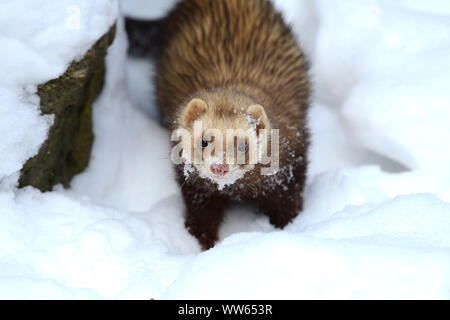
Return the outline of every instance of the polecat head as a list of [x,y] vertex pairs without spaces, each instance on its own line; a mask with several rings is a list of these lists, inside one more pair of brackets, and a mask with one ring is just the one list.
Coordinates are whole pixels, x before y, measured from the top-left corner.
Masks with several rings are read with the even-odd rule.
[[263,107],[245,96],[237,94],[228,94],[210,93],[191,100],[182,108],[177,122],[187,135],[182,141],[182,154],[187,164],[192,165],[197,171],[200,177],[217,183],[219,190],[241,178],[248,172],[253,171],[260,158],[261,154],[265,151],[270,125],[267,115]]

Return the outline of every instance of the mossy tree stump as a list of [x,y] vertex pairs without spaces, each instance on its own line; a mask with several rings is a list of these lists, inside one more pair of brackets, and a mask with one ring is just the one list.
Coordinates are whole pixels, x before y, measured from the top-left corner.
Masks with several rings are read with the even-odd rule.
[[22,168],[19,183],[19,187],[31,185],[43,191],[51,191],[53,186],[60,183],[66,188],[70,186],[70,182],[73,176],[83,171],[89,163],[91,148],[93,143],[92,110],[93,103],[100,93],[103,87],[105,70],[104,60],[109,46],[113,41],[115,34],[115,25],[85,54],[82,60],[72,63],[63,75],[58,78],[38,86],[38,94],[40,98],[40,105],[42,114],[54,114],[54,124],[50,129],[48,137],[37,155],[29,159]]

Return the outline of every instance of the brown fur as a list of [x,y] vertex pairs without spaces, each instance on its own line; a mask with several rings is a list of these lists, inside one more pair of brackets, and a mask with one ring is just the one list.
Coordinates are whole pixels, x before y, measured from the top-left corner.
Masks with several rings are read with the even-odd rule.
[[178,120],[188,102],[195,98],[201,98],[204,102],[212,101],[218,106],[214,111],[217,118],[232,113],[232,108],[243,103],[247,106],[255,103],[263,106],[272,128],[280,130],[280,171],[274,176],[261,176],[258,170],[253,170],[235,183],[220,191],[210,182],[194,174],[186,180],[182,166],[175,167],[186,206],[186,227],[197,238],[204,249],[212,247],[217,239],[218,230],[226,208],[232,201],[240,200],[253,202],[259,210],[268,215],[272,224],[280,228],[286,226],[302,209],[302,195],[305,183],[309,137],[306,125],[306,118],[309,101],[309,83],[306,61],[289,28],[268,0],[186,0],[180,2],[167,18],[161,55],[156,82],[157,86],[157,100],[166,123],[172,130],[179,126]]

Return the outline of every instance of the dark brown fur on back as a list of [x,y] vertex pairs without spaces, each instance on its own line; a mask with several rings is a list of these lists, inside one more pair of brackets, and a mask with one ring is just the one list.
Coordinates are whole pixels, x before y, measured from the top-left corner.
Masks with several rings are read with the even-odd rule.
[[243,94],[264,107],[273,129],[280,129],[280,171],[274,176],[262,176],[255,171],[220,191],[208,181],[195,176],[186,180],[181,166],[176,167],[179,181],[187,208],[186,215],[186,225],[191,233],[198,238],[204,249],[212,247],[217,239],[217,234],[225,209],[234,200],[252,201],[260,210],[269,216],[271,223],[280,228],[284,228],[302,209],[302,195],[305,182],[309,136],[306,126],[306,119],[309,100],[309,83],[306,61],[289,28],[268,0],[186,0],[180,2],[166,20],[162,52],[159,63],[157,79],[157,100],[167,124],[172,129],[177,128],[176,120],[181,108],[190,100],[206,92],[219,92],[231,97]]

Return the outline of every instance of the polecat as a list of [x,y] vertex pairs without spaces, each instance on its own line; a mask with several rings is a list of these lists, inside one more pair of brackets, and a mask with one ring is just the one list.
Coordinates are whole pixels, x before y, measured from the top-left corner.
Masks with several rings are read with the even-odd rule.
[[[306,122],[310,91],[307,62],[290,29],[270,2],[265,0],[183,0],[177,5],[164,20],[156,81],[157,102],[168,127],[173,130],[182,128],[189,137],[179,142],[175,153],[182,156],[183,162],[176,165],[177,178],[186,206],[186,227],[199,241],[204,250],[210,248],[217,242],[219,228],[226,208],[234,201],[252,202],[259,210],[267,215],[274,226],[283,229],[302,209],[302,197],[306,176],[309,135]],[[279,168],[268,175],[261,174],[261,170],[268,166],[261,163],[261,153],[267,152],[279,157]],[[240,129],[248,134],[244,137],[234,137],[227,139],[227,129]],[[278,153],[267,146],[273,146],[274,139],[280,142]],[[229,145],[237,152],[233,154],[224,151]],[[256,152],[257,160],[251,164],[251,152]],[[246,161],[237,163],[236,157],[240,153]],[[271,129],[279,129],[279,136],[274,138]],[[224,148],[208,149],[213,143]],[[215,129],[216,135],[208,133],[209,129]],[[222,139],[216,138],[222,132]]]

